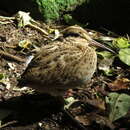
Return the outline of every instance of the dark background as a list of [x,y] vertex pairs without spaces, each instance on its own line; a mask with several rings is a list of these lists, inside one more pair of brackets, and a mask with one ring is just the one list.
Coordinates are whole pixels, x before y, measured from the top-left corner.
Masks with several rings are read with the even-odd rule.
[[[130,0],[90,0],[90,3],[88,4],[86,3],[79,7],[78,6],[74,12],[72,12],[73,17],[77,19],[78,21],[82,23],[86,23],[89,22],[89,27],[91,28],[95,28],[99,29],[102,27],[106,28],[119,34],[130,34]],[[20,10],[24,11],[28,11],[31,12],[32,16],[36,18],[40,18],[41,16],[38,12],[38,7],[33,2],[32,4],[32,0],[1,0],[0,5],[0,10],[4,10],[5,11],[11,15],[15,13]]]

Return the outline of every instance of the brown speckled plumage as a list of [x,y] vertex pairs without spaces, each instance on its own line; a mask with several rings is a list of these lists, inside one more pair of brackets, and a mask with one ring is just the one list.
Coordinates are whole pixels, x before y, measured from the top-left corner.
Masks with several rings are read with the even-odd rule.
[[[47,45],[43,46],[37,53],[23,74],[19,83],[21,85],[30,87],[40,92],[47,93],[51,94],[55,96],[59,96],[63,95],[66,90],[70,88],[75,88],[81,85],[86,83],[89,79],[90,80],[94,73],[96,69],[97,60],[97,56],[95,50],[91,47],[89,46],[89,42],[92,42],[84,38],[86,31],[79,27],[80,31],[80,33],[76,28],[76,33],[80,34],[78,35],[80,36],[71,36],[71,35],[66,37],[61,41],[56,40]],[[70,31],[65,30],[64,33],[73,32],[75,33],[75,29],[74,31],[71,27],[67,29]],[[82,31],[80,30],[83,30],[83,34],[82,36]]]

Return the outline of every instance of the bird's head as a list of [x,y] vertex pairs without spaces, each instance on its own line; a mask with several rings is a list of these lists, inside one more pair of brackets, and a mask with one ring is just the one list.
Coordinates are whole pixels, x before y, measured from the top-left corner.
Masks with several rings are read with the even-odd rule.
[[96,41],[91,38],[86,30],[81,27],[77,25],[73,25],[75,26],[70,26],[63,30],[62,33],[66,35],[80,36],[82,38],[86,39],[86,43],[91,46],[93,46],[103,48],[113,53],[115,53],[113,50],[100,43]]

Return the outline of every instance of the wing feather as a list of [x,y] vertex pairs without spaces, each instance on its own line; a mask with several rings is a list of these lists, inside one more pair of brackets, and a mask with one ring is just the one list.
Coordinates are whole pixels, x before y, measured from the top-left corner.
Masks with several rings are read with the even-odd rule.
[[[89,51],[89,54],[93,54],[94,50],[89,47],[84,50],[82,48],[68,44],[62,44],[60,41],[58,44],[58,42],[54,44],[49,44],[41,48],[41,49],[36,55],[27,68],[22,77],[24,80],[32,82],[37,82],[44,85],[49,84],[54,84],[58,86],[67,85],[67,84],[72,86],[77,84],[77,85],[81,84],[84,75],[87,74],[87,71],[85,71],[81,70],[87,68],[87,63],[89,56],[85,56],[88,54]],[[84,57],[88,58],[86,59],[86,61]]]

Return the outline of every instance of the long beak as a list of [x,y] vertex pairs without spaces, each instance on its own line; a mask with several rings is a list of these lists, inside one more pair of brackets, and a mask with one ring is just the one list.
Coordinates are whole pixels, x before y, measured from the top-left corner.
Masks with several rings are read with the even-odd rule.
[[113,50],[100,43],[93,40],[91,42],[90,40],[90,45],[98,47],[103,48],[109,51],[110,52],[114,53],[115,54],[117,53]]
[[115,54],[116,54],[116,52],[102,44],[98,42],[93,40],[92,38],[91,40],[91,37],[87,35],[84,35],[87,40],[88,40],[90,45],[97,47],[103,48]]

